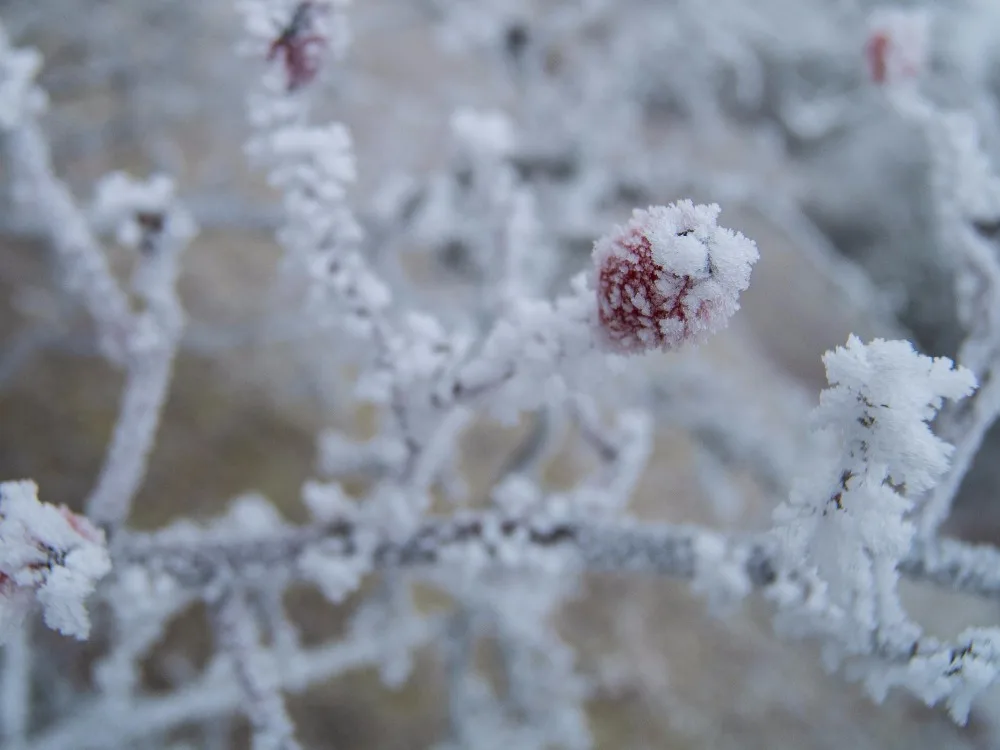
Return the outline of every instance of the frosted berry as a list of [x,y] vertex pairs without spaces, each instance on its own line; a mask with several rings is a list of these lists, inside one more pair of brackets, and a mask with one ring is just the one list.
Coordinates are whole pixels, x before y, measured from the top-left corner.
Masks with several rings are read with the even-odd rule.
[[674,204],[634,210],[631,220],[597,241],[593,251],[594,281],[597,297],[600,335],[608,349],[624,355],[656,349],[673,350],[688,342],[696,343],[727,325],[729,317],[739,308],[739,294],[747,288],[752,266],[759,257],[755,243],[741,234],[717,225],[716,219],[721,209],[716,205],[696,205],[688,200]]

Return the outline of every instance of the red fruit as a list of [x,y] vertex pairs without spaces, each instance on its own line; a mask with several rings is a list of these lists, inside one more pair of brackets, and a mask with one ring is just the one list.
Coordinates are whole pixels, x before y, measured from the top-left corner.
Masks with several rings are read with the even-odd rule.
[[629,354],[655,349],[672,350],[688,342],[697,342],[726,325],[729,317],[739,308],[738,295],[748,286],[751,267],[758,257],[756,245],[742,235],[717,225],[718,206],[695,205],[688,200],[675,204],[634,211],[631,222],[597,241],[594,248],[595,278],[601,336],[608,348],[618,353]]
[[891,41],[885,33],[879,32],[872,35],[867,42],[865,51],[870,75],[873,82],[881,84],[885,81],[887,72],[887,56]]
[[926,12],[906,9],[883,9],[874,13],[869,21],[869,28],[864,50],[865,60],[870,81],[880,85],[892,85],[914,80],[919,77],[927,62],[929,23]]

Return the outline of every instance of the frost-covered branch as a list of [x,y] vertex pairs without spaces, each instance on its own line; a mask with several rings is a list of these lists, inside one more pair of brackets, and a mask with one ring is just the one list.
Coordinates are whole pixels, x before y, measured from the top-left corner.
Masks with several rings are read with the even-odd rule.
[[229,590],[213,606],[215,631],[223,653],[232,661],[233,669],[244,696],[243,709],[252,726],[254,750],[300,750],[301,746],[294,737],[294,726],[285,708],[283,699],[279,691],[280,683],[278,665],[262,650],[255,616],[243,591]]
[[[212,538],[211,532],[161,532],[151,535],[132,533],[122,539],[119,566],[141,565],[173,577],[182,585],[196,591],[213,582],[216,569],[228,570],[238,577],[252,580],[257,571],[292,575],[298,557],[310,547],[322,544],[330,554],[348,559],[357,554],[370,554],[381,568],[429,568],[444,564],[454,556],[488,565],[499,565],[510,557],[531,567],[533,560],[554,559],[592,572],[635,573],[691,579],[698,568],[697,538],[706,538],[730,548],[730,556],[745,558],[745,578],[755,589],[773,584],[780,564],[774,557],[773,543],[766,536],[742,535],[730,539],[704,527],[640,523],[591,523],[577,520],[558,522],[508,517],[492,514],[469,514],[464,518],[429,520],[407,539],[375,542],[352,522],[339,521],[327,526],[293,528],[245,541]],[[948,540],[920,544],[898,562],[899,571],[905,576],[964,593],[1000,600],[1000,573],[993,569],[1000,556],[993,547],[977,547]]]
[[[127,380],[116,428],[97,484],[87,504],[88,513],[98,523],[112,530],[124,521],[146,469],[146,459],[152,447],[183,323],[183,314],[176,295],[179,253],[196,232],[188,214],[173,202],[173,184],[167,177],[158,177],[145,186],[117,173],[99,183],[92,216],[80,209],[66,186],[54,175],[48,146],[36,118],[45,104],[45,95],[33,82],[42,61],[36,51],[12,49],[0,27],[0,67],[3,71],[0,126],[17,199],[30,204],[42,220],[61,263],[69,288],[80,295],[97,326],[102,352],[127,368]],[[145,305],[143,312],[133,312],[128,297],[114,277],[94,232],[102,230],[115,234],[120,243],[140,253],[131,288]]]
[[120,361],[124,356],[125,340],[130,330],[130,310],[127,296],[112,274],[103,250],[94,236],[86,216],[81,210],[69,190],[54,173],[48,144],[37,120],[48,99],[34,81],[41,66],[41,56],[36,50],[11,48],[5,29],[0,28],[0,130],[4,159],[13,184],[15,199],[37,215],[43,217],[48,240],[56,254],[68,287],[79,295],[97,326],[103,351],[114,360]]
[[470,566],[507,564],[577,566],[596,572],[634,572],[692,578],[699,567],[699,539],[708,539],[729,549],[732,556],[745,558],[745,577],[756,586],[766,585],[773,576],[773,563],[761,542],[750,536],[727,545],[724,537],[702,527],[643,524],[589,524],[585,522],[509,517],[496,513],[479,514],[467,513],[454,518],[426,521],[412,535],[401,539],[378,539],[373,532],[347,520],[311,527],[291,528],[241,541],[185,529],[148,534],[132,533],[122,538],[117,565],[126,566],[139,565],[173,576],[183,586],[197,590],[212,583],[218,570],[228,570],[242,578],[250,579],[261,574],[293,576],[299,557],[311,548],[322,545],[324,554],[349,561],[356,556],[368,557],[380,568],[428,568],[463,561]]
[[115,233],[120,243],[135,250],[140,255],[132,280],[132,288],[145,304],[145,309],[135,316],[127,343],[126,381],[117,421],[97,484],[87,501],[87,516],[109,530],[115,530],[127,520],[134,497],[146,473],[148,457],[153,445],[170,382],[172,369],[184,323],[184,315],[176,291],[180,254],[197,230],[186,211],[175,203],[173,182],[161,175],[145,183],[136,182],[122,174],[112,174],[98,184],[92,222]]
[[[204,675],[181,689],[163,696],[135,697],[124,705],[118,700],[91,699],[79,707],[78,712],[30,741],[26,750],[101,750],[128,742],[140,740],[154,733],[201,721],[236,711],[244,705],[246,695],[233,677],[229,661],[220,659],[212,662],[206,669]],[[381,638],[362,637],[351,641],[338,640],[291,654],[271,654],[264,648],[260,657],[273,660],[277,665],[277,685],[284,691],[299,692],[339,674],[366,667],[378,661],[387,643]],[[393,631],[394,647],[416,648],[441,634],[440,622],[430,619],[402,623]]]
[[[830,387],[824,391],[813,419],[833,438],[834,449],[792,492],[788,501],[774,512],[781,558],[801,567],[796,588],[804,582],[810,590],[804,601],[798,589],[790,595],[779,585],[775,587],[780,626],[798,635],[816,635],[823,641],[825,658],[830,665],[846,662],[848,674],[863,680],[870,693],[880,701],[895,684],[907,688],[930,704],[944,701],[956,722],[966,722],[972,699],[1000,676],[1000,660],[991,643],[1000,630],[972,629],[960,635],[957,647],[923,635],[921,627],[906,613],[897,589],[901,563],[916,543],[916,528],[908,519],[916,498],[933,487],[946,472],[953,448],[931,432],[929,424],[945,399],[956,400],[970,394],[976,382],[972,373],[943,358],[933,359],[917,355],[908,343],[877,340],[866,346],[853,336],[847,344],[824,357]],[[915,566],[910,573],[931,572]],[[976,580],[967,568],[961,575]]]
[[914,548],[899,564],[901,574],[916,581],[926,581],[944,589],[990,599],[1000,599],[1000,550],[991,545],[971,545],[949,539],[937,539],[932,542],[918,541]]

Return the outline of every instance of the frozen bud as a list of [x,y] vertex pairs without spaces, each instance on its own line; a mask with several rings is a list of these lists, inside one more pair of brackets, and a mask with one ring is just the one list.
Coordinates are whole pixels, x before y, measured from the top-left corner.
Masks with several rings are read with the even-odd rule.
[[870,19],[865,52],[868,76],[876,84],[895,84],[915,79],[924,69],[926,62],[929,30],[928,17],[925,13],[915,10],[885,9],[873,14]]
[[752,266],[759,257],[755,243],[741,234],[717,225],[718,205],[696,205],[686,200],[675,204],[634,211],[631,220],[597,241],[593,253],[595,287],[598,299],[599,329],[606,345],[616,353],[631,354],[654,349],[673,350],[688,342],[696,343],[726,326],[729,318],[739,307],[739,294],[747,288]]

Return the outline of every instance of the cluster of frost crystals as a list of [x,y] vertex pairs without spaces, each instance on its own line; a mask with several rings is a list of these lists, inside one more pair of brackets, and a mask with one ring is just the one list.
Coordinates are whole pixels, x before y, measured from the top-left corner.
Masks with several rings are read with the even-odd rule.
[[[297,568],[304,578],[313,582],[329,601],[339,603],[358,587],[363,579],[372,569],[372,560],[367,550],[358,548],[363,546],[360,535],[352,540],[344,540],[333,537],[308,548],[298,557]],[[332,523],[340,521],[357,523],[360,519],[357,506],[344,492],[339,484],[308,481],[303,488],[302,497],[313,518],[322,523]]]
[[95,683],[108,695],[131,696],[141,683],[141,659],[162,637],[170,619],[184,609],[191,601],[191,594],[183,590],[171,576],[135,564],[116,568],[115,574],[102,589],[103,598],[107,603],[114,618],[116,638],[112,648],[94,666]]
[[176,241],[185,242],[191,240],[197,231],[192,218],[185,212],[177,210],[175,182],[169,176],[162,174],[155,175],[146,180],[137,180],[124,172],[112,172],[98,182],[90,212],[91,220],[96,229],[113,233],[117,241],[124,247],[136,249],[152,234],[166,233]]
[[42,55],[33,48],[11,48],[6,32],[0,28],[0,129],[8,130],[15,127],[25,119],[34,117],[46,109],[47,97],[34,83],[42,65]]
[[867,675],[866,686],[880,700],[893,685],[903,685],[930,706],[945,701],[950,716],[957,724],[966,725],[973,701],[1000,678],[1000,631],[996,628],[968,628],[956,637],[957,646],[942,646],[927,649],[927,653],[918,653],[904,663],[889,665]]
[[634,211],[631,220],[598,240],[593,250],[594,282],[598,300],[601,337],[609,349],[620,354],[634,354],[656,349],[674,350],[686,343],[697,343],[726,326],[730,317],[739,309],[739,294],[748,287],[752,267],[759,257],[755,243],[741,234],[718,225],[719,205],[696,205],[686,200],[669,205]]
[[363,579],[372,569],[370,556],[358,554],[348,554],[347,542],[333,540],[322,544],[311,547],[302,554],[298,561],[298,568],[305,580],[312,581],[330,602],[338,604],[359,587]]
[[491,392],[491,416],[506,422],[514,422],[521,413],[548,403],[559,403],[569,395],[573,382],[602,364],[595,355],[596,306],[584,276],[574,278],[572,292],[553,301],[524,298],[512,301],[506,315],[498,321],[484,342],[478,356],[459,371],[459,383],[464,391],[472,393],[482,390]]
[[786,612],[792,622],[801,617],[833,637],[827,656],[835,662],[844,656],[871,654],[914,642],[920,631],[906,616],[897,593],[898,565],[911,548],[916,530],[907,518],[914,505],[912,498],[931,488],[946,471],[952,448],[933,434],[928,424],[946,399],[959,399],[969,394],[976,384],[972,373],[944,358],[933,359],[916,353],[909,342],[876,340],[866,345],[853,335],[847,343],[824,357],[830,387],[824,391],[814,417],[818,428],[832,434],[838,452],[792,490],[789,500],[775,510],[776,532],[783,558],[802,562],[802,574],[813,578],[814,599],[798,611]]
[[737,603],[751,592],[752,584],[747,575],[747,548],[733,545],[723,536],[707,532],[696,536],[693,543],[697,562],[694,576],[692,580],[692,590],[706,598],[710,611],[721,614],[730,612]]
[[927,64],[929,33],[929,17],[925,10],[919,9],[882,8],[872,14],[869,20],[869,28],[865,51],[868,77],[877,84],[894,85],[915,80],[923,71]]
[[324,125],[289,125],[264,132],[248,145],[249,153],[261,162],[274,165],[268,177],[270,184],[283,192],[285,207],[289,217],[288,225],[283,231],[281,238],[288,248],[311,248],[335,238],[355,243],[361,236],[360,228],[343,206],[348,186],[357,179],[350,133],[340,122]]
[[469,342],[462,336],[449,334],[434,316],[414,312],[407,315],[400,323],[399,333],[388,337],[384,343],[386,350],[381,366],[367,375],[366,379],[358,384],[357,395],[374,403],[390,403],[396,393],[406,393],[410,407],[427,401],[431,396],[423,391],[453,362],[456,352],[460,353],[468,347]]
[[64,508],[41,503],[37,496],[37,487],[32,481],[13,481],[0,484],[0,628],[5,631],[19,623],[29,610],[33,599],[42,605],[46,625],[64,634],[84,640],[89,634],[91,624],[84,604],[98,581],[110,571],[111,565],[103,534],[86,519]]

